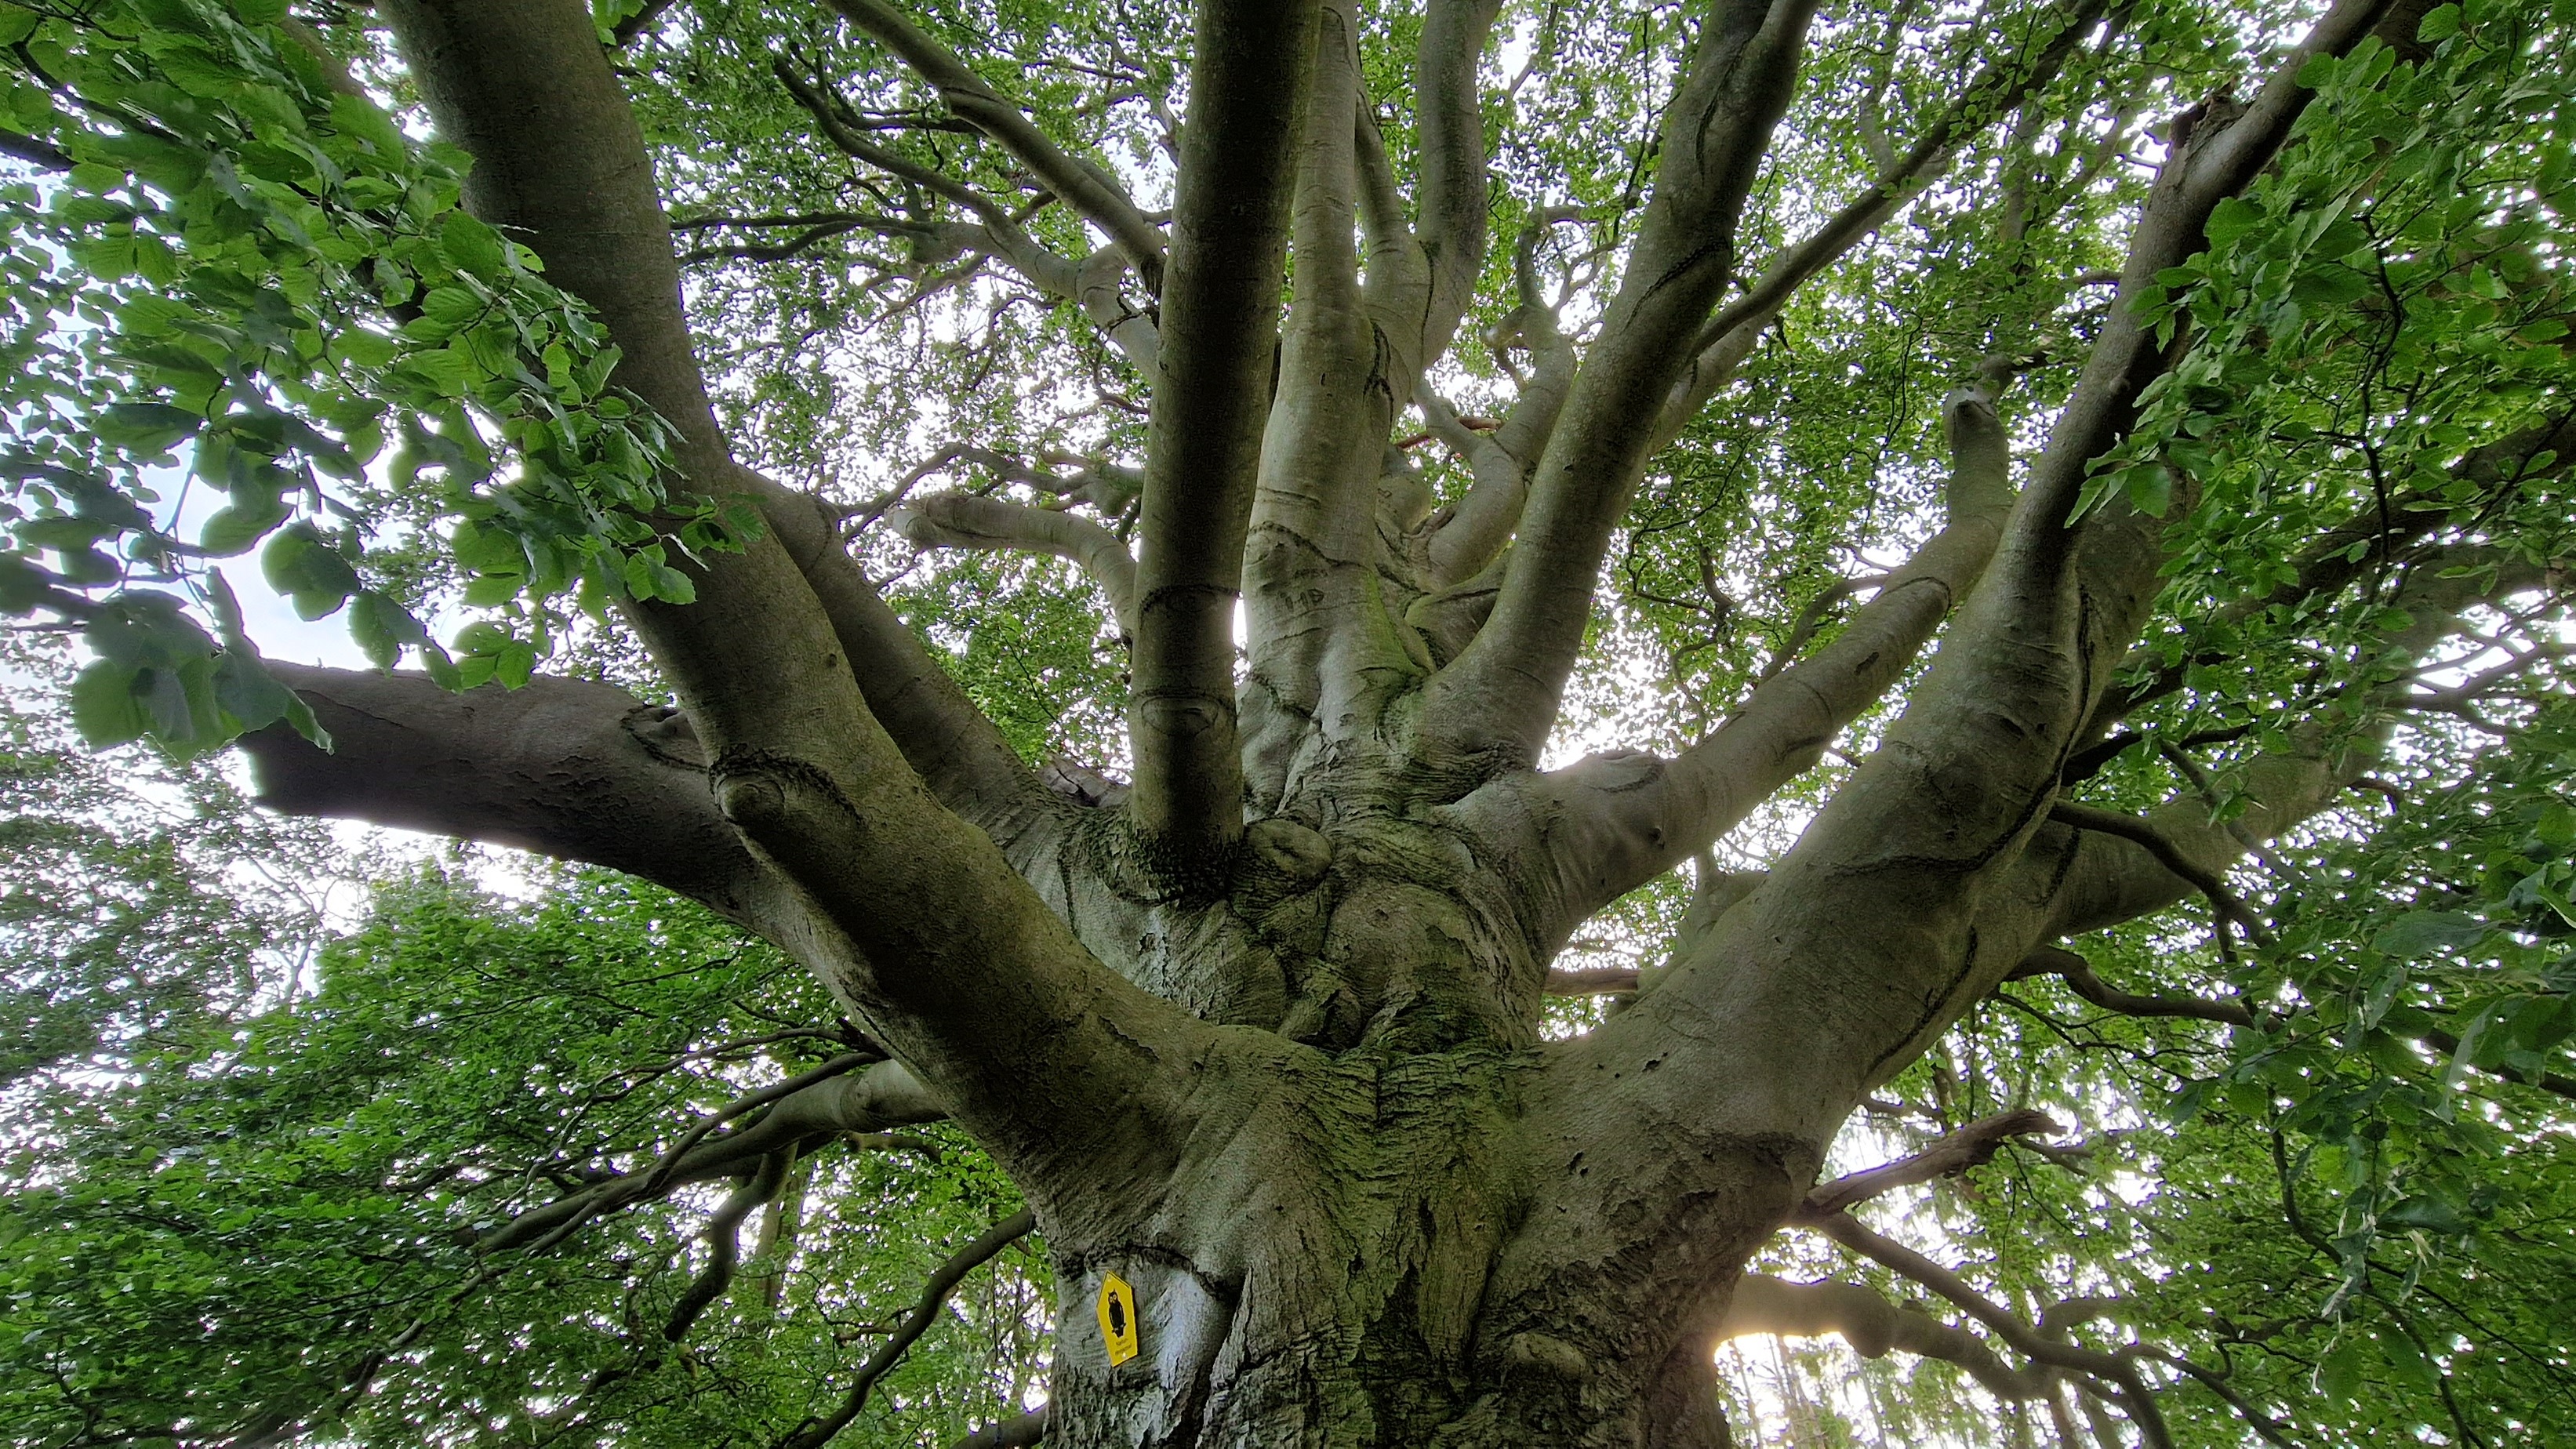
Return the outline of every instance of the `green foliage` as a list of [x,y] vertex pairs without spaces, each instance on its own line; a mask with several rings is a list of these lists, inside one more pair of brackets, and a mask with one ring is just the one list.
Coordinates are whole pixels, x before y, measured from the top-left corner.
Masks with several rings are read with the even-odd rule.
[[[203,1443],[305,1421],[337,1442],[412,1446],[424,1424],[454,1425],[467,1443],[678,1444],[772,1439],[836,1400],[856,1357],[903,1312],[944,1253],[1016,1208],[1016,1195],[966,1142],[938,1129],[876,1151],[826,1150],[802,1164],[780,1215],[752,1225],[734,1289],[675,1347],[662,1325],[707,1253],[697,1235],[713,1188],[600,1223],[547,1255],[478,1258],[475,1233],[600,1171],[642,1166],[678,1126],[772,1072],[801,1070],[837,1048],[830,1035],[778,1024],[833,1019],[810,980],[699,909],[622,880],[566,873],[519,900],[478,891],[453,871],[424,867],[379,888],[358,930],[329,944],[306,977],[238,930],[213,935],[203,902],[224,899],[204,860],[149,834],[77,843],[83,879],[44,893],[11,856],[8,901],[59,934],[81,924],[71,894],[95,900],[93,941],[59,965],[13,957],[12,988],[45,991],[47,1070],[12,1061],[12,1113],[46,1130],[10,1133],[0,1244],[0,1416],[11,1444]],[[885,1387],[852,1444],[936,1442],[1015,1409],[1029,1387],[1047,1300],[1042,1260],[1026,1247],[978,1277]],[[81,796],[59,777],[36,777],[13,830],[56,824]],[[159,933],[132,921],[117,882],[140,903],[200,904]],[[76,974],[109,951],[157,995]],[[219,830],[259,829],[232,805],[212,817]],[[188,988],[239,983],[228,1000],[190,999]]]
[[[618,597],[686,599],[692,591],[670,556],[724,546],[752,524],[744,510],[674,504],[660,485],[669,432],[609,381],[618,355],[586,310],[544,282],[531,255],[457,207],[464,156],[413,140],[274,7],[141,0],[68,9],[0,5],[0,122],[39,177],[0,185],[0,476],[0,612],[78,622],[97,659],[76,693],[81,729],[96,744],[147,738],[186,755],[283,718],[319,737],[304,707],[268,678],[231,602],[219,563],[261,547],[263,570],[308,619],[347,609],[352,635],[382,665],[410,651],[443,683],[520,682],[562,627],[571,597],[596,610]],[[471,604],[502,611],[451,654],[363,562],[398,498],[411,523],[453,517]],[[180,535],[190,489],[224,496],[189,539]]]
[[[768,1251],[755,1221],[735,1287],[677,1347],[660,1330],[699,1266],[718,1184],[593,1225],[544,1255],[482,1260],[469,1237],[598,1173],[647,1163],[692,1119],[845,1046],[833,1033],[746,1043],[838,1018],[812,985],[705,913],[628,882],[569,872],[492,893],[455,867],[399,874],[326,949],[319,904],[246,875],[253,859],[298,882],[331,874],[329,840],[258,820],[210,763],[100,762],[11,713],[0,890],[11,1127],[0,1259],[0,1419],[18,1445],[217,1440],[313,1415],[326,1442],[766,1444],[824,1405],[944,1253],[1016,1205],[1010,1188],[953,1135],[811,1158]],[[647,687],[649,674],[559,605],[688,595],[684,560],[745,520],[675,516],[654,480],[667,438],[609,383],[615,353],[524,252],[456,209],[461,156],[414,140],[402,82],[355,24],[331,32],[389,110],[346,94],[263,7],[128,0],[67,12],[0,6],[6,128],[68,163],[1,190],[2,611],[78,621],[96,658],[69,695],[84,734],[195,750],[296,709],[257,667],[219,566],[248,556],[306,618],[341,612],[370,654],[519,684],[550,650]],[[2084,945],[2114,987],[2244,1007],[2249,1026],[2111,1014],[2051,978],[2014,982],[1899,1078],[1836,1151],[1856,1169],[2007,1106],[2050,1109],[2081,1151],[2025,1152],[1893,1201],[1909,1233],[2017,1312],[2104,1298],[2078,1342],[2171,1347],[2305,1445],[2576,1441],[2565,1305],[2576,1293],[2566,1099],[2576,1021],[2576,726],[2556,664],[2523,695],[2398,730],[2378,783],[2235,877],[2271,914],[2272,942],[2222,955],[2196,901]],[[2150,299],[2186,359],[2088,496],[2174,517],[2168,587],[2142,669],[2181,672],[2081,795],[2130,811],[2198,791],[2221,819],[2246,807],[2246,761],[2360,723],[2334,702],[2402,682],[2381,651],[2412,564],[2363,552],[2348,588],[2270,609],[2296,540],[2365,509],[2411,510],[2492,566],[2569,557],[2566,473],[2539,454],[2469,477],[2459,460],[2566,407],[2569,189],[2576,165],[2568,6],[2495,0],[2431,11],[2415,59],[2377,42],[2305,76],[2319,94],[2295,141]],[[2127,9],[1873,238],[1801,292],[1722,398],[1648,472],[1556,751],[1693,740],[1940,521],[1940,397],[1995,358],[2015,373],[2001,407],[2026,454],[2075,383],[2154,156],[2138,129],[2259,72],[2295,6]],[[996,196],[1067,256],[1098,240],[828,8],[699,0],[656,10],[618,60],[667,180],[719,408],[749,461],[854,506],[951,439],[1021,455],[1137,456],[1144,379],[1079,314],[941,246],[958,207],[833,154],[777,77],[828,78],[885,149]],[[1615,275],[1686,6],[1507,3],[1508,62],[1484,75],[1497,172],[1489,278],[1442,387],[1471,411],[1499,411],[1526,356],[1512,244],[1546,212],[1531,253],[1569,332],[1596,325],[1587,285]],[[895,602],[1022,754],[1116,766],[1126,682],[1096,599],[1065,567],[992,555],[915,558],[865,533]],[[1793,115],[1747,212],[1746,260],[1806,234],[2051,13],[2007,4],[1974,13],[1893,7],[1827,15]],[[907,6],[1076,153],[1162,201],[1183,7],[940,0]],[[1737,1426],[1824,1442],[2014,1444],[2049,1432],[1946,1365],[1807,1343],[1735,1381]],[[980,1274],[844,1443],[939,1443],[1032,1397],[1049,1309],[1041,1258],[1025,1249]],[[1584,928],[1581,964],[1660,962],[1688,893],[1670,876]],[[1362,65],[1391,154],[1410,154],[1409,20],[1375,15]],[[1836,760],[1796,783],[1716,853],[1730,867],[1771,861],[1846,771]],[[2248,1421],[2207,1383],[2149,1363],[2184,1445],[2244,1445]],[[1867,1281],[1955,1322],[1916,1289],[1792,1235],[1758,1267]],[[802,240],[741,219],[820,213],[884,220]],[[443,654],[420,621],[434,601],[482,611]],[[225,504],[181,539],[178,492],[202,486]],[[2487,610],[2473,622],[2497,639],[2565,625]],[[1417,451],[1450,503],[1464,470]],[[1837,745],[1857,757],[1887,725],[1879,712]],[[596,5],[608,33],[646,6]],[[2208,755],[2198,779],[2159,747]]]
[[1023,758],[1035,763],[1055,754],[1113,764],[1125,701],[1124,659],[1115,640],[1102,637],[1102,608],[1069,567],[1055,563],[987,553],[970,557],[916,587],[904,588],[893,600],[911,623],[944,651],[950,671]]

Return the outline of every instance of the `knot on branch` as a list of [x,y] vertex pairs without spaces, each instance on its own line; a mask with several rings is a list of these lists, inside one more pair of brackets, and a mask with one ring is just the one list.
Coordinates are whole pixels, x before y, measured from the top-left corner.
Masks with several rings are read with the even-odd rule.
[[791,756],[747,746],[731,746],[719,753],[709,770],[718,806],[729,821],[762,845],[802,838],[807,832],[798,819],[818,795],[852,821],[861,813],[830,775],[817,766]]
[[1138,695],[1133,706],[1137,719],[1157,734],[1169,739],[1193,738],[1231,719],[1235,713],[1233,701],[1195,690],[1178,689]]
[[1526,1331],[1512,1336],[1505,1346],[1502,1357],[1506,1372],[1534,1372],[1572,1383],[1582,1382],[1592,1375],[1592,1365],[1582,1351],[1564,1340],[1540,1332]]
[[1334,846],[1326,836],[1298,822],[1282,817],[1272,817],[1254,823],[1246,830],[1245,848],[1239,859],[1237,890],[1247,903],[1243,908],[1255,914],[1267,905],[1300,895],[1318,885],[1330,870]]

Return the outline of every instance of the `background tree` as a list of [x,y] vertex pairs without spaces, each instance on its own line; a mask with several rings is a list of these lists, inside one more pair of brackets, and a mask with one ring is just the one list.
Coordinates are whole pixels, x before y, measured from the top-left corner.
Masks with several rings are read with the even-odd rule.
[[[191,754],[246,734],[264,804],[510,845],[642,878],[784,955],[634,885],[572,876],[523,924],[435,875],[392,888],[302,1008],[208,995],[207,937],[156,945],[109,909],[11,895],[100,961],[143,959],[175,1004],[30,964],[63,1045],[23,1069],[65,1126],[29,1137],[12,1224],[41,1227],[11,1387],[51,1442],[451,1433],[515,1442],[719,1434],[811,1449],[858,1425],[948,1287],[1037,1227],[1057,1303],[1045,1409],[986,1436],[1077,1443],[1722,1443],[1721,1340],[1789,1331],[1956,1367],[1903,1383],[1890,1435],[1957,1392],[2066,1441],[2519,1437],[2565,1421],[2563,1155],[2570,928],[2564,200],[2575,172],[2561,8],[2340,4],[2317,15],[2083,3],[1823,16],[1802,5],[1050,8],[392,3],[367,12],[137,3],[0,9],[9,49],[11,504],[0,604],[89,645],[71,712],[89,738]],[[261,1281],[306,1316],[198,1316],[217,1382],[142,1367],[229,1270],[235,1179],[195,1177],[167,1122],[230,1139],[244,1181],[334,1182]],[[835,1328],[870,1257],[785,1238],[814,1203],[879,1193],[979,1210],[902,1323]],[[218,561],[258,547],[272,587],[414,675],[264,664]],[[925,1123],[973,1142],[1030,1205],[968,1172],[906,1186]],[[1143,1352],[1111,1365],[1091,1312],[1111,1273],[1135,1288]],[[162,1260],[123,1302],[54,1348],[86,1281]],[[801,1252],[836,1269],[746,1304],[741,1233],[771,1281]],[[409,1036],[431,1058],[378,1078],[338,1066]],[[148,1165],[156,1236],[109,1231]],[[179,1071],[83,1082],[177,1037]],[[1931,1186],[2010,1150],[1978,1200]],[[987,1307],[995,1365],[1027,1311]],[[210,901],[174,863],[134,878]],[[975,1411],[1028,1401],[988,1370]]]

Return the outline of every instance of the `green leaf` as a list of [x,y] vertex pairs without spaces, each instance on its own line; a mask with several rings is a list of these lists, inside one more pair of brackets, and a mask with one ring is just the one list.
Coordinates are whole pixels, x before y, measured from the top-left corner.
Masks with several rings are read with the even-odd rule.
[[263,574],[274,590],[290,596],[299,615],[307,620],[318,619],[336,611],[348,597],[361,588],[359,577],[346,558],[326,541],[310,523],[298,523],[279,531],[262,554]]
[[622,574],[628,592],[637,599],[660,599],[679,605],[694,602],[694,586],[688,578],[665,563],[658,547],[629,555]]
[[342,356],[361,367],[378,368],[390,364],[400,353],[400,346],[395,340],[363,327],[351,327],[344,330],[333,339],[334,346]]
[[332,97],[329,108],[332,123],[340,132],[364,143],[382,157],[391,160],[403,157],[407,150],[405,139],[390,118],[364,97],[341,94]]
[[353,639],[376,667],[389,670],[398,662],[403,647],[426,643],[430,639],[426,630],[410,611],[384,593],[364,589],[355,595],[350,610],[350,631]]
[[463,602],[471,607],[493,607],[517,598],[527,590],[527,580],[523,575],[512,573],[479,574],[469,581],[463,593]]
[[465,687],[460,669],[448,652],[436,643],[425,638],[418,644],[422,664],[434,683],[451,692],[461,692]]
[[213,684],[216,700],[241,732],[255,731],[303,710],[309,721],[309,711],[293,692],[272,676],[257,657],[242,650],[228,649],[215,662]]
[[2392,1329],[2379,1334],[2379,1343],[2387,1359],[2403,1380],[2425,1390],[2433,1390],[2440,1374],[2413,1339],[2403,1332]]
[[291,515],[291,508],[282,499],[255,494],[247,500],[229,505],[209,517],[200,532],[199,545],[214,557],[231,557],[245,552]]
[[95,420],[96,432],[101,439],[139,454],[156,455],[166,452],[178,442],[194,435],[204,426],[204,417],[185,409],[158,402],[118,402],[102,410]]
[[487,302],[468,288],[454,285],[444,285],[433,288],[421,301],[421,309],[424,316],[452,331],[479,317],[487,309]]
[[2565,801],[2553,800],[2546,804],[2535,826],[2535,835],[2544,845],[2563,846],[2576,843],[2576,806]]
[[453,641],[456,650],[467,655],[493,655],[508,647],[514,642],[507,630],[490,621],[479,620],[470,623],[459,630]]
[[2371,945],[2376,952],[2406,960],[2420,959],[2459,949],[2480,940],[2487,932],[2486,923],[2473,916],[2454,911],[2419,911],[2401,915],[2377,933]]
[[2170,470],[2163,463],[2147,463],[2130,468],[2121,475],[2122,486],[2132,507],[2149,517],[2162,518],[2172,504],[2173,480]]
[[2301,303],[2313,306],[2342,307],[2357,301],[2372,290],[2371,282],[2360,273],[2339,263],[2329,263],[2301,272],[2293,284],[2292,295]]
[[72,516],[31,519],[15,529],[21,545],[71,553],[89,549],[101,539],[119,531],[116,526],[102,520]]
[[489,282],[499,282],[505,269],[505,252],[501,236],[489,226],[464,211],[448,213],[441,227],[440,249],[457,269]]
[[2217,204],[2205,226],[2205,233],[2213,246],[2224,247],[2267,220],[2266,212],[2260,203],[2240,197],[2230,197]]
[[439,397],[457,397],[466,391],[470,374],[466,358],[452,351],[437,349],[410,352],[395,370],[412,372]]
[[150,728],[150,716],[134,692],[137,670],[105,659],[91,663],[77,676],[69,694],[73,724],[83,740],[94,747],[105,747],[140,740]]
[[0,552],[0,615],[22,616],[34,611],[45,598],[51,581],[45,572],[20,555]]
[[2358,1334],[2347,1334],[2319,1364],[2316,1376],[2316,1388],[2321,1397],[2332,1403],[2349,1403],[2357,1397],[2364,1380],[2366,1361],[2362,1341]]

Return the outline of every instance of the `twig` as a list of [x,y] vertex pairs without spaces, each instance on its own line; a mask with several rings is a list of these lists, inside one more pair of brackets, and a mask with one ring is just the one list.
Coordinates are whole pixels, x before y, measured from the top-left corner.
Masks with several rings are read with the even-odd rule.
[[821,1449],[851,1423],[864,1408],[872,1389],[930,1327],[957,1285],[970,1272],[1031,1231],[1035,1224],[1033,1210],[1025,1208],[1000,1222],[951,1257],[931,1277],[914,1309],[858,1370],[857,1377],[840,1407],[823,1420],[807,1420],[779,1444],[781,1449]]
[[2234,924],[2259,946],[2269,947],[2271,936],[2240,898],[2235,895],[2217,875],[2188,859],[2164,833],[2148,821],[2116,811],[2061,801],[2051,806],[2049,818],[2072,828],[2115,836],[2141,846],[2170,872],[2190,884],[2208,898],[2218,918],[2218,935],[2223,949],[2227,943],[2227,925]]
[[2180,1355],[2149,1345],[2135,1345],[2123,1350],[2124,1353],[2154,1358],[2193,1378],[2218,1396],[2240,1415],[2265,1441],[2282,1449],[2297,1449],[2295,1443],[2287,1437],[2286,1426],[2256,1408],[2226,1383],[2223,1375],[2203,1367]]
[[2251,1027],[2257,1021],[2253,1010],[2236,1001],[2144,996],[2120,991],[2099,979],[2083,956],[2061,947],[2044,947],[2031,953],[2006,979],[2022,980],[2044,975],[2059,975],[2079,997],[2105,1010],[2134,1017],[2198,1019],[2227,1025]]

